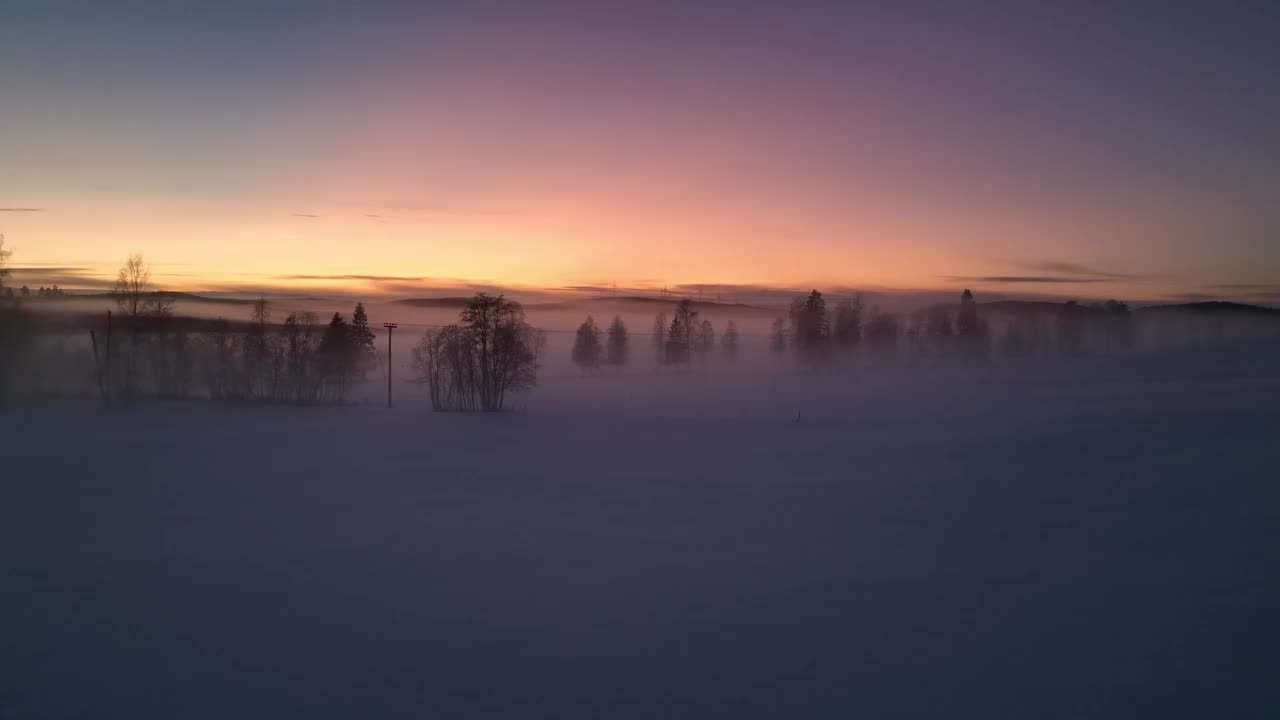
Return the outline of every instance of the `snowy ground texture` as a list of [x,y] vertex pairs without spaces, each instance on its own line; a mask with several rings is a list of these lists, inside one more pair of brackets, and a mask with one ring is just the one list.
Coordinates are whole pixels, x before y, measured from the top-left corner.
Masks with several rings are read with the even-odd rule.
[[432,415],[408,389],[399,407],[312,408],[154,404],[105,413],[85,403],[36,403],[0,410],[4,455],[0,502],[0,718],[269,718],[1133,718],[1280,718],[1280,354],[1274,343],[1031,368],[940,369],[811,376],[794,372],[554,379],[503,415]]

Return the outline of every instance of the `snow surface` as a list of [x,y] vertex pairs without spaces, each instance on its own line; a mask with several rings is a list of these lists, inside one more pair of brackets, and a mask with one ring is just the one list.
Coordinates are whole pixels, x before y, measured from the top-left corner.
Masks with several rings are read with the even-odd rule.
[[469,717],[698,718],[995,718],[1276,717],[1280,711],[1280,578],[1275,570],[1280,541],[1280,348],[1272,343],[1032,366],[659,373],[639,369],[620,378],[557,372],[506,415],[431,415],[417,389],[397,383],[397,408],[384,409],[377,380],[364,389],[367,406],[318,408],[156,403],[105,412],[86,401],[28,403],[0,410],[5,449],[0,494],[0,718]]

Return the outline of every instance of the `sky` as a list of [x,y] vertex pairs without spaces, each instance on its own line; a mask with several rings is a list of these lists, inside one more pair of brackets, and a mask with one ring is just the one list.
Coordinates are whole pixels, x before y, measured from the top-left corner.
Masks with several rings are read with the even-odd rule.
[[451,284],[562,288],[617,284],[629,288],[723,286],[912,288],[1135,299],[1228,298],[1280,304],[1280,11],[1274,3],[718,2],[184,2],[6,0],[0,8],[0,224],[16,280],[90,289],[107,285],[129,253],[143,253],[159,286],[193,291],[277,288],[417,295]]

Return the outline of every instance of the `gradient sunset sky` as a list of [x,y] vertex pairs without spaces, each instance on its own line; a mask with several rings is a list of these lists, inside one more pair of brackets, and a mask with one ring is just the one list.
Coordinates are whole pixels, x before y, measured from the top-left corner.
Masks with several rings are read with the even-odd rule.
[[1218,297],[1280,303],[1280,14],[1274,3],[651,2],[78,2],[6,0],[0,8],[0,222],[19,282],[101,287],[131,251],[153,263],[158,284],[179,289],[298,287],[412,294],[449,280],[556,288],[609,282],[631,287],[691,284],[959,289],[1134,299]]

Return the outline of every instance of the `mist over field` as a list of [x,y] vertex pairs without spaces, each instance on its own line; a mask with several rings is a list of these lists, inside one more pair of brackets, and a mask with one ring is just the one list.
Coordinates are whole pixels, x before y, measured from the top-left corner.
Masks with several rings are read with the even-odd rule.
[[[779,717],[1001,717],[1267,717],[1280,700],[1273,678],[1280,585],[1266,560],[1276,553],[1280,340],[1269,320],[1142,316],[1131,348],[1006,357],[997,342],[981,362],[930,346],[878,354],[864,348],[816,366],[768,347],[776,309],[696,306],[718,328],[735,321],[742,345],[732,361],[718,351],[674,365],[658,363],[651,339],[654,312],[670,314],[674,303],[599,301],[527,310],[543,335],[536,386],[513,396],[505,413],[432,412],[426,387],[411,381],[412,350],[424,333],[456,319],[460,306],[368,305],[373,327],[394,311],[393,408],[386,408],[385,354],[339,405],[116,397],[106,410],[87,375],[59,397],[15,396],[0,413],[6,480],[0,488],[0,613],[6,620],[0,699],[3,717],[279,715],[417,717]],[[627,365],[584,368],[573,362],[576,329],[589,312],[605,324],[618,313],[633,332]],[[81,334],[62,334],[41,341],[74,358]]]

